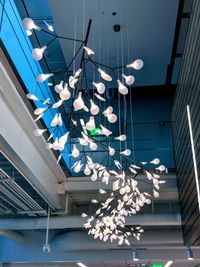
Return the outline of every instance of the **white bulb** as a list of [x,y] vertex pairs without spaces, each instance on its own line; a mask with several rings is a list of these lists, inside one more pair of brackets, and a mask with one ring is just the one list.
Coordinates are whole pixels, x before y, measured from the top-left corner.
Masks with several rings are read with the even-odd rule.
[[95,127],[95,123],[94,116],[90,116],[90,118],[88,122],[85,124],[87,125],[85,125],[87,130],[93,130]]
[[140,206],[138,206],[140,205],[136,206],[135,210],[136,208],[136,211],[140,211]]
[[151,204],[151,199],[146,199],[146,203],[149,204]]
[[124,94],[122,95],[126,95],[128,92],[128,91],[127,87],[122,84],[120,80],[117,80],[118,85],[118,89],[119,93]]
[[24,18],[22,22],[23,26],[24,27],[26,31],[31,31],[29,30],[35,29],[40,30],[40,28],[34,24],[33,20],[30,18]]
[[77,173],[79,173],[83,165],[82,163],[81,165],[80,161],[74,168],[74,172]]
[[97,173],[95,169],[93,169],[93,173],[91,177],[92,182],[93,181],[96,181],[98,177],[97,178]]
[[105,98],[101,97],[99,94],[95,93],[93,94],[101,101],[105,102],[106,101]]
[[44,46],[41,48],[37,48],[33,49],[32,54],[33,58],[37,61],[41,60],[43,56],[43,54],[45,50],[47,47],[48,46]]
[[91,49],[85,46],[83,46],[83,47],[89,56],[95,54],[95,52]]
[[117,116],[114,114],[109,114],[107,117],[108,121],[111,123],[115,123],[117,120]]
[[26,97],[31,100],[38,101],[40,100],[37,98],[38,97],[33,94],[29,93],[25,95],[27,96]]
[[139,70],[143,67],[144,63],[141,59],[136,59],[135,61],[130,64],[129,64],[125,67],[130,68],[134,68],[135,70]]
[[91,106],[90,111],[92,115],[97,115],[99,112],[99,107],[95,104],[94,104],[93,100],[90,100]]
[[73,145],[72,156],[75,158],[79,157],[80,154],[78,149],[77,148],[75,144]]
[[82,69],[80,67],[75,73],[74,77],[77,78],[80,74],[82,71]]
[[80,144],[83,146],[87,146],[88,144],[88,143],[84,138],[80,138],[78,139]]
[[60,99],[60,100],[53,104],[52,107],[53,108],[55,109],[56,108],[60,107],[62,105],[63,101],[63,100]]
[[90,201],[94,204],[98,203],[98,200],[94,199],[93,199]]
[[91,174],[91,170],[89,168],[87,164],[86,165],[86,166],[84,170],[84,174],[88,176],[89,175]]
[[127,76],[124,74],[122,74],[122,77],[126,78],[125,79],[126,84],[130,86],[131,85],[133,84],[135,80],[134,76],[131,75]]
[[100,94],[103,94],[105,91],[105,86],[102,82],[98,83],[92,82],[93,85],[97,88],[97,92]]
[[123,134],[115,138],[115,140],[124,141],[126,140],[126,135]]
[[65,144],[67,142],[69,134],[69,132],[68,132],[59,138],[59,142],[61,142]]
[[52,148],[55,150],[59,150],[59,144],[58,139],[57,137],[52,145]]
[[56,127],[58,124],[59,123],[58,119],[58,115],[57,112],[51,122],[51,127]]
[[60,93],[63,89],[63,81],[61,80],[59,84],[57,84],[54,88],[57,93]]
[[61,94],[59,94],[61,99],[64,100],[68,100],[71,96],[71,94],[68,89],[68,85],[69,84],[65,83],[64,88],[60,93]]
[[130,199],[129,198],[127,194],[125,196],[124,194],[123,201],[126,202]]
[[43,83],[41,82],[43,82],[50,77],[53,76],[53,73],[48,73],[50,74],[39,74],[37,77],[37,82]]
[[83,109],[84,111],[88,112],[89,110],[84,104]]
[[112,156],[115,154],[115,149],[110,147],[111,146],[108,146],[109,150],[109,155]]
[[125,149],[125,150],[120,152],[120,154],[122,154],[126,156],[130,156],[131,154],[131,150],[129,149]]
[[59,113],[58,116],[58,125],[60,126],[64,125],[63,124],[61,113]]
[[92,143],[91,141],[89,146],[92,151],[96,151],[97,149],[97,144],[93,142]]
[[34,112],[35,115],[39,115],[46,111],[48,108],[49,107],[46,107],[42,108],[37,108]]
[[63,151],[65,147],[65,144],[63,142],[59,142],[58,145],[58,150]]
[[75,85],[78,81],[78,78],[74,77],[75,76],[70,76],[69,79],[69,86],[74,89],[75,89]]
[[101,78],[107,81],[112,81],[112,77],[102,70],[103,69],[98,68],[98,70],[101,76]]
[[54,32],[54,30],[53,26],[49,24],[44,20],[44,22],[47,26],[49,31]]
[[31,36],[32,34],[33,33],[29,30],[26,31],[27,36]]
[[166,169],[167,168],[163,165],[161,165],[157,168],[155,169],[158,170],[162,172],[164,172]]
[[46,131],[48,130],[46,129],[35,129],[33,133],[34,133],[34,135],[38,137],[41,136],[42,136],[42,134]]
[[153,190],[153,194],[155,198],[158,198],[159,197],[159,193],[157,191]]
[[104,135],[108,137],[108,136],[112,134],[112,132],[110,131],[102,125],[100,124],[101,129],[101,133]]
[[109,106],[106,110],[101,113],[105,115],[103,116],[107,116],[106,117],[113,112],[113,110],[112,106]]
[[86,213],[82,213],[81,216],[83,218],[87,217],[88,215]]
[[106,191],[102,189],[99,189],[99,193],[102,194],[106,194]]
[[125,188],[122,187],[122,189],[121,187],[119,192],[121,195],[125,194],[126,190],[125,192]]
[[154,164],[156,165],[160,163],[160,160],[157,158],[156,158],[149,163]]
[[83,109],[84,105],[84,103],[82,97],[82,92],[79,92],[78,98],[73,102],[74,110],[77,111],[81,109]]
[[52,25],[49,25],[48,27],[49,31],[54,32],[54,29]]
[[125,188],[125,190],[127,194],[130,193],[131,189],[129,185],[126,185]]

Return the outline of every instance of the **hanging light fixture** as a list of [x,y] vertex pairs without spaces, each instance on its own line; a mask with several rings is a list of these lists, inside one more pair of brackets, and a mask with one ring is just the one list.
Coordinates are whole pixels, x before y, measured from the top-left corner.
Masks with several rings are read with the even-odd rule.
[[[123,244],[130,246],[130,236],[140,240],[141,235],[144,231],[141,226],[130,227],[126,225],[126,217],[134,215],[145,205],[151,204],[151,198],[155,198],[159,197],[160,186],[166,181],[160,179],[161,174],[167,171],[166,167],[160,163],[159,159],[155,158],[149,162],[135,162],[131,157],[131,150],[127,147],[126,136],[119,131],[119,136],[114,136],[112,130],[112,124],[116,123],[118,118],[112,106],[106,106],[106,99],[103,95],[107,90],[105,85],[102,80],[109,82],[113,81],[118,88],[119,93],[126,96],[130,90],[124,84],[131,86],[135,80],[135,76],[121,73],[123,80],[117,79],[116,69],[121,72],[124,66],[115,68],[96,62],[94,58],[95,53],[91,48],[87,47],[84,41],[80,41],[85,52],[79,68],[66,80],[66,72],[63,79],[54,88],[55,92],[59,94],[54,104],[50,98],[41,100],[37,94],[27,93],[27,98],[40,104],[33,113],[38,117],[34,121],[41,119],[45,113],[52,109],[54,114],[50,122],[52,129],[51,133],[47,140],[47,147],[60,153],[57,162],[59,162],[63,154],[66,147],[69,135],[75,130],[78,135],[78,144],[72,144],[71,156],[74,160],[72,164],[71,169],[77,174],[81,172],[90,177],[91,181],[95,182],[101,180],[106,186],[110,181],[112,189],[110,193],[100,188],[98,193],[103,194],[107,197],[105,201],[101,201],[100,206],[92,216],[82,213],[82,217],[86,219],[84,226],[88,231],[88,234],[105,242],[109,240],[110,242],[117,241],[119,246]],[[58,132],[59,127],[63,125],[63,119],[59,108],[68,100],[72,104],[69,121],[70,127],[69,131],[60,136]],[[112,169],[100,162],[95,162],[99,157],[94,158],[87,153],[93,154],[101,146],[105,151],[106,155],[113,164]],[[85,69],[86,64],[92,64],[99,76],[99,83],[95,82],[87,77]],[[26,31],[30,34],[33,29],[42,30],[29,18],[25,18],[22,23]],[[42,59],[49,44],[40,48],[34,48],[32,52],[33,58],[37,61]],[[139,173],[143,173],[146,178],[142,181],[150,184],[151,192],[147,193],[140,188],[141,181],[137,178]],[[139,70],[145,65],[141,59],[137,59],[130,64],[125,66],[132,69]],[[38,83],[42,83],[55,74],[51,73],[40,73],[36,79]],[[82,80],[85,78],[92,88],[93,92],[93,99],[90,93],[82,88]],[[47,129],[38,129],[34,130],[34,135],[38,136],[42,136]],[[119,142],[120,149],[114,148],[110,146],[110,137],[115,143]],[[98,134],[102,138],[109,140],[106,144],[94,137]],[[53,28],[45,22],[48,29],[55,38],[60,38],[53,33]],[[92,199],[91,203],[95,204],[99,203],[99,199]],[[151,164],[152,166],[151,171],[147,170],[145,166]],[[101,102],[104,102],[104,111],[101,110]],[[106,72],[113,73],[115,80]],[[85,147],[89,147],[89,152],[85,152]],[[78,52],[71,62],[78,56]],[[134,259],[137,260],[136,253]],[[81,118],[76,115],[79,114]],[[85,119],[83,113],[87,119]]]

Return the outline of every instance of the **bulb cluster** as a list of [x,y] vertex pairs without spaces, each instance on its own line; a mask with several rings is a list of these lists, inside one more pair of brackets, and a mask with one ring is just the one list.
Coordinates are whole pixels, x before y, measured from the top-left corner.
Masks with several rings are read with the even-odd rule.
[[[117,240],[119,245],[125,244],[130,245],[128,238],[130,236],[132,236],[138,240],[140,240],[140,236],[144,231],[140,226],[128,228],[125,223],[125,218],[128,216],[135,215],[146,204],[151,204],[152,195],[144,191],[139,190],[138,170],[141,170],[142,166],[132,165],[129,168],[132,175],[127,175],[124,171],[118,172],[111,170],[110,172],[114,177],[114,181],[112,184],[112,192],[105,202],[102,202],[100,207],[93,216],[89,217],[86,213],[82,214],[82,217],[86,218],[88,216],[87,221],[84,226],[88,229],[88,233],[94,236],[95,239],[99,238],[99,239],[104,241],[111,240],[109,241]],[[147,180],[152,182],[153,188],[152,193],[155,198],[159,197],[160,184],[166,183],[164,180],[160,180],[160,175],[157,173],[147,171],[145,171]],[[100,171],[94,171],[93,177],[95,173],[95,180],[92,176],[91,178],[93,181],[97,181],[98,176],[101,177]],[[163,165],[158,166],[155,170],[166,171]],[[157,158],[149,163],[157,165],[160,162]],[[101,189],[100,193],[105,194],[106,192]]]
[[[99,193],[109,195],[105,202],[101,203],[99,208],[94,215],[90,217],[85,213],[81,215],[88,220],[84,226],[92,236],[104,241],[111,240],[109,241],[117,240],[119,245],[125,244],[130,245],[129,239],[130,235],[140,240],[140,235],[144,231],[140,226],[130,227],[126,227],[126,217],[135,214],[146,204],[150,204],[152,197],[159,197],[160,184],[166,182],[160,179],[160,173],[167,171],[163,164],[153,169],[156,171],[151,172],[145,168],[146,162],[137,163],[130,158],[131,150],[125,146],[125,149],[120,151],[108,145],[106,145],[88,135],[88,131],[96,129],[96,116],[105,117],[108,123],[112,124],[116,123],[118,119],[114,111],[112,106],[108,106],[104,111],[101,111],[97,101],[107,102],[103,95],[107,89],[104,83],[113,81],[111,73],[107,73],[107,69],[111,71],[116,78],[115,69],[101,64],[94,61],[91,57],[94,57],[95,53],[92,49],[84,45],[83,48],[86,54],[82,67],[76,70],[75,73],[66,80],[66,74],[64,79],[54,86],[54,90],[58,97],[53,104],[50,99],[40,100],[38,96],[31,93],[27,94],[27,98],[33,101],[37,101],[41,103],[41,107],[36,108],[34,112],[37,121],[42,118],[45,113],[52,109],[57,110],[49,126],[54,129],[47,140],[47,147],[60,152],[59,161],[66,146],[72,129],[79,132],[78,145],[73,144],[70,156],[76,160],[72,167],[75,173],[82,171],[94,182],[100,179],[103,183],[108,184],[110,180],[112,184],[112,192],[110,195],[104,190],[100,188]],[[85,65],[89,63],[93,64],[100,76],[100,82],[92,81],[90,86],[93,86],[93,98],[89,94],[85,98],[86,93],[79,87]],[[82,152],[87,145],[91,151],[96,151],[99,146],[107,150],[107,154],[113,161],[114,170],[110,169],[107,166],[93,160],[91,156]],[[63,104],[71,99],[72,103],[72,108],[69,121],[71,126],[70,130],[61,136],[58,136],[58,128],[63,125],[63,120],[59,109]],[[134,75],[121,74],[122,79],[116,79],[119,94],[127,95],[129,90],[127,86],[131,86],[135,80]],[[29,18],[25,18],[22,23],[28,35],[31,35],[32,30],[42,30]],[[48,46],[48,44],[40,48],[33,48],[32,55],[36,61],[41,61]],[[101,123],[99,125],[98,134],[102,136],[108,137],[113,135],[112,131]],[[132,69],[139,70],[145,65],[141,59],[137,59],[125,66]],[[38,75],[36,79],[38,83],[46,82],[50,78],[55,74],[51,73],[43,73]],[[146,192],[141,192],[140,185],[143,181],[151,184],[151,194]],[[76,115],[78,111],[84,112],[89,117],[87,122],[82,118],[78,121]],[[125,142],[127,137],[124,133],[117,136],[113,136],[113,139],[119,142]],[[41,136],[48,129],[36,129],[34,132],[35,136]],[[159,165],[160,159],[156,158],[147,164]],[[146,175],[146,180],[141,181],[138,177],[139,172]],[[122,157],[128,162],[125,169],[121,160]],[[45,22],[52,36],[53,27]],[[99,200],[93,199],[92,203],[97,204]],[[82,151],[78,148],[82,146]],[[55,35],[55,38],[59,36]]]

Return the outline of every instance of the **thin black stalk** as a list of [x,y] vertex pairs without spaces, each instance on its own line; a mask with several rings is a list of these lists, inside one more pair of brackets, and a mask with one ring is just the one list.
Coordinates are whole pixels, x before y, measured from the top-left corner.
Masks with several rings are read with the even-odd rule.
[[71,41],[75,41],[83,43],[84,41],[77,39],[67,37],[58,35],[51,32],[47,31],[43,29],[41,29],[39,30],[49,35],[53,36],[57,38]]

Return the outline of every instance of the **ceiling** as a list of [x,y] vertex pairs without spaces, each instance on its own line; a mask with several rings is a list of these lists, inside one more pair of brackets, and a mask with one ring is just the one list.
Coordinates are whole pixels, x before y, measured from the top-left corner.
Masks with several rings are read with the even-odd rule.
[[47,205],[43,198],[39,195],[37,191],[26,181],[24,177],[2,153],[0,153],[0,217],[6,218],[7,217],[15,218],[18,217],[27,217],[46,216],[46,211]]
[[[96,53],[94,57],[96,61],[109,65],[113,67],[128,64],[138,57],[144,60],[144,68],[138,72],[133,72],[136,77],[136,86],[160,85],[165,83],[167,67],[170,61],[176,22],[178,6],[178,0],[153,0],[149,1],[141,0],[129,0],[125,1],[119,0],[112,0],[108,1],[104,0],[98,1],[89,0],[85,1],[81,0],[71,0],[67,1],[63,0],[56,1],[50,0],[49,3],[56,31],[58,35],[74,37],[76,35],[76,39],[84,39],[87,29],[89,19],[92,19],[92,23],[91,30],[89,34],[88,46],[92,48]],[[69,44],[69,42],[60,40],[65,61],[69,62],[73,49],[74,43]],[[121,30],[118,34],[112,29],[115,24],[121,25]],[[79,60],[76,61],[76,69],[79,64]],[[115,16],[112,15],[113,12],[117,12]],[[115,87],[116,83],[111,86]],[[78,47],[78,43],[75,45]]]
[[[133,72],[136,79],[135,86],[141,86],[160,85],[165,84],[168,66],[170,63],[175,32],[179,0],[153,0],[149,1],[141,0],[129,0],[125,1],[119,0],[112,0],[108,1],[104,0],[99,1],[85,0],[66,0],[33,1],[27,0],[21,1],[15,0],[22,17],[27,16],[26,10],[29,16],[35,20],[39,26],[43,26],[45,29],[44,19],[49,23],[54,25],[57,34],[63,36],[84,40],[86,33],[89,19],[92,19],[92,25],[89,35],[88,44],[96,53],[94,58],[98,62],[112,66],[126,65],[135,59],[140,58],[144,60],[144,68],[140,71]],[[69,63],[74,52],[74,47],[77,52],[80,43],[59,39],[61,48],[59,50],[59,43],[56,41],[49,46],[46,54],[48,65],[52,71],[56,71],[64,69]],[[42,45],[48,44],[49,36],[36,32],[38,40],[33,37],[32,40],[38,47],[37,40]],[[87,71],[91,77],[98,79],[97,73],[92,66],[88,66]],[[70,72],[79,67],[81,54],[80,54]],[[112,29],[115,24],[121,25],[121,31],[117,33]],[[106,85],[110,87],[116,87],[115,83]],[[59,73],[55,79],[60,79],[62,75]],[[112,15],[114,11],[117,15]],[[182,36],[183,41],[185,36]],[[26,11],[24,9],[25,5]]]

